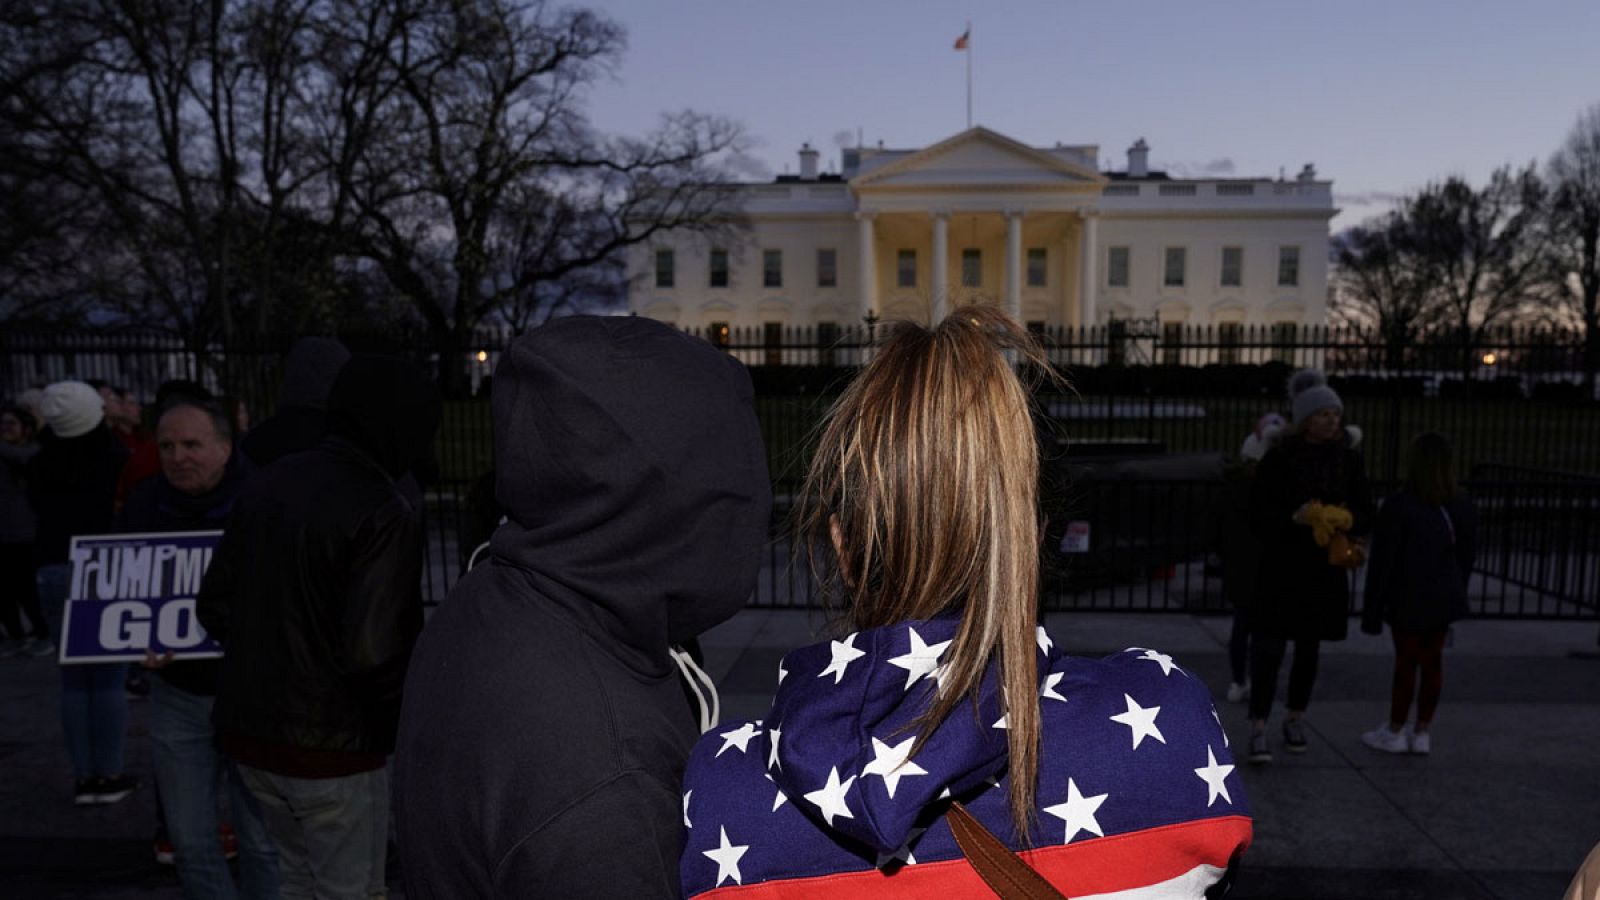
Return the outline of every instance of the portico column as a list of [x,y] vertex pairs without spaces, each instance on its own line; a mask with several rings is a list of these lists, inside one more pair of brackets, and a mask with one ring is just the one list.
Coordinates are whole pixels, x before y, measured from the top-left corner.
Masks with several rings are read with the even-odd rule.
[[1084,328],[1096,325],[1096,311],[1097,265],[1098,261],[1097,238],[1098,209],[1087,208],[1080,211],[1081,244],[1079,257],[1080,263],[1080,323]]
[[932,214],[933,220],[932,253],[932,294],[930,307],[931,319],[930,324],[936,326],[945,318],[949,311],[948,242],[948,212],[935,210]]
[[867,211],[856,212],[858,225],[859,265],[858,298],[859,314],[863,319],[876,312],[875,244],[874,223],[876,213]]
[[1005,312],[1015,320],[1020,321],[1022,256],[1021,239],[1022,212],[1018,210],[1007,210],[1004,214],[1006,222],[1005,277]]

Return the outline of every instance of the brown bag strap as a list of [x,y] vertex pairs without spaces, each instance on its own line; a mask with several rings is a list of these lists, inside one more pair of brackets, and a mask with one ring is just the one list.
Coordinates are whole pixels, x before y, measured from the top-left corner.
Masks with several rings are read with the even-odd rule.
[[1022,859],[1002,843],[958,802],[953,802],[945,817],[960,849],[986,884],[1003,900],[1067,900],[1064,896]]

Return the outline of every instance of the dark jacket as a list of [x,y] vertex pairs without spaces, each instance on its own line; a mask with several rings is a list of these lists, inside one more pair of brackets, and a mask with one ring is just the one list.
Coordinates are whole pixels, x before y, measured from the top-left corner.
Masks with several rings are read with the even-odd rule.
[[1477,522],[1474,508],[1469,498],[1459,493],[1440,506],[1428,503],[1403,490],[1387,498],[1377,514],[1366,574],[1362,626],[1367,633],[1380,633],[1383,621],[1400,630],[1414,632],[1438,632],[1469,613],[1466,588],[1475,559]]
[[0,442],[0,544],[32,544],[36,535],[36,519],[28,498],[25,475],[28,463],[40,450],[36,443],[17,445]]
[[[245,479],[247,468],[239,453],[230,457],[222,479],[213,489],[203,494],[193,495],[176,490],[162,473],[146,479],[133,488],[116,519],[115,531],[125,533],[204,531],[221,530]],[[176,661],[158,670],[158,674],[172,685],[190,693],[209,696],[215,694],[221,661],[213,659]]]
[[[969,897],[987,894],[963,858],[943,816],[953,795],[993,834],[1016,849],[1008,797],[1008,743],[999,701],[998,666],[991,664],[973,703],[962,701],[904,765],[898,756],[912,748],[916,720],[927,708],[940,681],[932,664],[946,655],[960,621],[953,616],[875,628],[794,650],[781,660],[773,707],[761,721],[723,724],[700,739],[685,774],[683,815],[690,827],[680,871],[686,896],[742,885],[759,897]],[[1029,865],[1069,897],[1118,895],[1161,884],[1151,895],[1197,897],[1217,883],[1250,839],[1252,828],[1244,789],[1204,682],[1158,651],[1133,648],[1100,660],[1064,655],[1040,628],[1037,666],[1041,735]],[[724,844],[744,846],[735,875],[716,858]],[[1161,735],[1123,724],[1137,702]],[[1093,819],[1075,814],[1073,794],[1089,799]],[[825,797],[829,785],[844,785],[833,802]]]
[[239,496],[202,585],[197,612],[204,628],[226,648],[213,718],[226,749],[247,764],[288,775],[323,778],[379,767],[392,749],[405,667],[422,621],[421,594],[423,527],[420,507],[396,482],[431,439],[439,416],[438,397],[412,368],[396,361],[357,358],[341,372],[330,402],[333,434],[312,449],[281,458],[250,478]]
[[1350,571],[1328,563],[1327,549],[1316,544],[1310,527],[1293,521],[1294,512],[1310,500],[1347,507],[1355,518],[1349,534],[1361,538],[1371,532],[1373,507],[1360,453],[1344,441],[1313,443],[1291,434],[1268,451],[1257,468],[1252,493],[1252,519],[1263,545],[1252,626],[1263,634],[1294,639],[1343,640],[1348,634]]
[[35,548],[41,564],[67,563],[70,540],[75,535],[105,534],[112,531],[115,496],[120,475],[129,453],[103,422],[88,433],[68,439],[59,438],[47,428],[39,433],[40,450],[28,463],[26,473],[28,497],[37,517]]
[[676,895],[683,834],[680,777],[698,730],[667,649],[734,615],[750,597],[767,537],[771,490],[748,375],[739,363],[705,343],[647,319],[575,317],[552,321],[516,341],[497,369],[493,399],[499,501],[511,518],[492,537],[490,551],[437,609],[419,641],[408,678],[394,770],[397,825],[408,895],[423,898],[510,897],[659,897]]

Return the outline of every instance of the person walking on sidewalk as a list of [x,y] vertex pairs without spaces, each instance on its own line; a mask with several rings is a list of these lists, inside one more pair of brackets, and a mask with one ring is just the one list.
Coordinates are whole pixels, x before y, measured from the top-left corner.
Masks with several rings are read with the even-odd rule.
[[[26,473],[28,492],[38,523],[35,546],[41,564],[37,577],[41,605],[56,625],[70,588],[69,548],[72,536],[102,534],[111,532],[116,484],[129,453],[106,426],[101,395],[87,383],[66,380],[46,387],[41,408],[47,427],[40,435],[40,450],[29,463]],[[62,664],[61,718],[68,752],[75,772],[74,802],[80,806],[121,802],[137,787],[137,779],[123,771],[127,720],[126,663]]]
[[19,655],[39,657],[52,654],[56,646],[49,640],[50,630],[38,600],[34,543],[36,532],[36,519],[27,495],[24,475],[27,464],[39,450],[35,437],[36,421],[31,413],[19,405],[0,410],[0,624],[5,630],[5,640],[0,641],[0,657]]
[[[1408,450],[1406,482],[1401,490],[1384,500],[1376,519],[1365,585],[1362,631],[1381,635],[1383,623],[1388,623],[1395,649],[1389,720],[1361,736],[1366,745],[1389,753],[1431,753],[1431,728],[1442,690],[1442,652],[1450,624],[1468,614],[1467,586],[1476,553],[1476,514],[1469,497],[1456,486],[1450,441],[1436,432],[1415,437]],[[1415,726],[1407,726],[1414,697],[1416,702]]]
[[357,356],[340,370],[329,397],[329,436],[310,449],[284,456],[249,478],[235,503],[202,584],[198,605],[199,622],[225,648],[213,719],[222,745],[262,807],[267,829],[279,851],[283,897],[361,900],[384,895],[389,811],[387,756],[392,753],[406,668],[423,620],[421,588],[425,532],[419,498],[400,483],[430,447],[441,415],[437,389],[417,368],[401,360]]
[[[211,718],[221,663],[211,659],[177,661],[147,651],[146,667],[157,671],[151,687],[150,731],[158,797],[186,898],[278,898],[280,887],[277,852],[265,830],[258,802],[243,784],[236,767],[219,752]],[[207,398],[180,396],[169,399],[157,412],[155,436],[161,470],[132,489],[118,517],[118,531],[133,533],[220,530],[246,476],[240,457],[234,453],[230,421],[221,407]],[[224,789],[238,846],[240,887],[236,890],[220,839],[219,803]]]
[[1288,642],[1294,641],[1283,733],[1284,749],[1297,754],[1307,749],[1303,718],[1310,702],[1317,673],[1321,642],[1343,640],[1348,635],[1350,565],[1359,560],[1334,551],[1366,536],[1371,529],[1372,507],[1362,458],[1341,427],[1343,404],[1338,394],[1318,378],[1307,380],[1297,373],[1301,388],[1293,398],[1291,430],[1261,459],[1252,492],[1253,523],[1264,545],[1253,620],[1252,686],[1249,707],[1251,730],[1248,759],[1255,764],[1273,760],[1266,731]]
[[1222,892],[1253,831],[1244,795],[1205,683],[1156,650],[1130,649],[1100,660],[1067,656],[1037,622],[1039,558],[1038,453],[1027,392],[1007,354],[1048,372],[1042,349],[1022,327],[991,307],[967,307],[932,328],[900,322],[837,403],[820,439],[800,499],[799,532],[829,595],[843,606],[838,638],[793,650],[781,660],[774,704],[762,720],[720,725],[699,741],[685,770],[682,816],[689,832],[680,870],[684,895],[819,896],[981,896],[988,884],[1037,884],[1027,895],[1203,897]]

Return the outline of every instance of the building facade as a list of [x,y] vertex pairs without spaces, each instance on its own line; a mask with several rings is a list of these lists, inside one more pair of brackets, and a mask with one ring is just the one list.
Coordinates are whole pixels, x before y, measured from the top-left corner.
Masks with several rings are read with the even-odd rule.
[[735,189],[749,227],[726,239],[674,235],[634,248],[630,262],[629,311],[687,328],[837,327],[874,319],[939,320],[948,309],[969,302],[995,303],[1031,326],[1079,326],[1133,320],[1170,325],[1311,325],[1325,323],[1329,221],[1334,215],[1331,186],[1308,166],[1293,180],[1262,178],[1175,178],[1148,168],[1148,148],[1142,140],[1129,149],[1126,171],[1102,172],[1096,145],[1032,148],[980,126],[921,150],[844,149],[840,174],[819,174],[817,150],[801,148],[799,174]]

